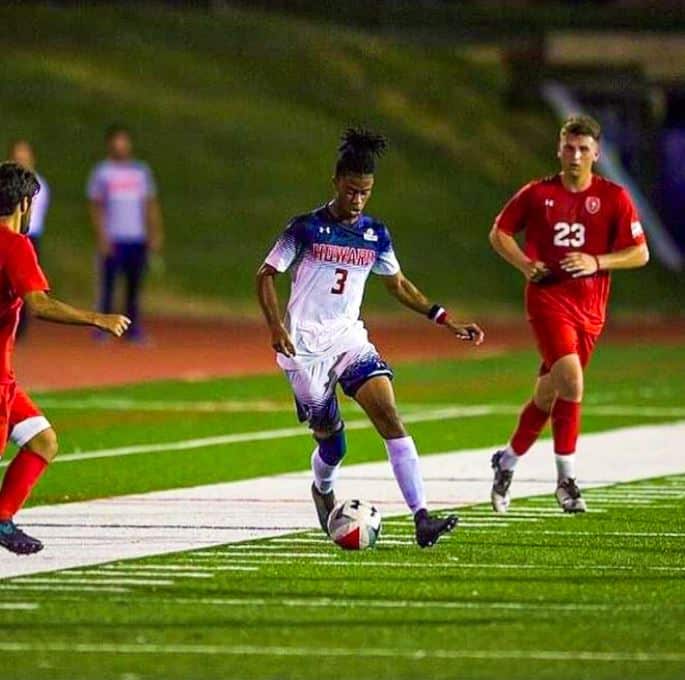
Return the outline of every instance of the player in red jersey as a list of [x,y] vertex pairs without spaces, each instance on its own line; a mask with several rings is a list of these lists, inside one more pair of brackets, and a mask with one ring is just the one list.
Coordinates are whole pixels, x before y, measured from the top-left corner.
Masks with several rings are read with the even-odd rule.
[[14,524],[13,517],[23,505],[40,477],[57,452],[57,437],[49,422],[24,391],[17,385],[12,367],[12,357],[17,327],[23,303],[37,317],[58,323],[95,326],[118,337],[129,327],[129,319],[120,315],[109,315],[79,310],[47,296],[49,285],[37,261],[36,255],[28,236],[32,200],[41,188],[34,174],[16,163],[1,163],[0,168],[0,456],[9,438],[21,448],[8,467],[0,486],[0,546],[18,554],[36,553],[44,547],[41,542],[27,535]]
[[[565,512],[582,512],[587,509],[575,480],[575,451],[579,432],[584,371],[604,324],[612,270],[642,267],[648,262],[649,253],[638,215],[628,194],[622,187],[593,173],[593,166],[599,156],[600,125],[589,116],[571,116],[562,124],[557,154],[562,168],[560,174],[526,184],[505,206],[496,219],[490,234],[490,242],[499,255],[522,272],[527,281],[525,297],[527,314],[542,358],[542,363],[532,399],[524,408],[509,445],[492,456],[494,479],[491,498],[495,512],[506,512],[510,499],[509,489],[518,458],[527,452],[551,417],[558,478],[556,498]],[[525,243],[522,250],[515,239],[517,233],[524,233]]]

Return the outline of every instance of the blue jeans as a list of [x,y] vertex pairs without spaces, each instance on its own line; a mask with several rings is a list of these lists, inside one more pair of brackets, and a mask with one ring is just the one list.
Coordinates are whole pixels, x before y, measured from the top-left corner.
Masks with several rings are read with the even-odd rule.
[[100,311],[104,313],[112,313],[113,301],[117,278],[121,273],[124,277],[126,285],[125,294],[125,304],[126,314],[132,321],[128,336],[132,338],[140,337],[142,330],[140,324],[139,303],[143,279],[147,268],[148,250],[146,243],[114,242],[112,246],[112,253],[106,257],[100,257]]

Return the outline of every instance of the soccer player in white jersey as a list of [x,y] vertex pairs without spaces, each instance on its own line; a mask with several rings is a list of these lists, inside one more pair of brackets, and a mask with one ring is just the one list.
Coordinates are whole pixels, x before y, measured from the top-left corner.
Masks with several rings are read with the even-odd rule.
[[[279,364],[293,388],[300,422],[308,422],[317,444],[311,459],[314,478],[312,493],[321,526],[327,532],[327,518],[335,503],[334,484],[346,447],[344,427],[336,394],[337,384],[361,405],[385,443],[392,469],[405,500],[414,515],[417,542],[422,548],[434,545],[441,535],[456,528],[457,516],[440,517],[429,516],[416,446],[403,424],[397,411],[391,380],[394,373],[370,342],[359,313],[366,282],[370,272],[382,276],[389,292],[404,305],[442,326],[461,340],[481,344],[484,334],[476,324],[454,321],[441,305],[433,304],[402,274],[386,225],[363,213],[374,184],[375,160],[385,150],[385,139],[368,131],[348,129],[343,136],[333,180],[335,197],[322,207],[293,219],[274,245],[257,274],[258,297],[267,322]],[[287,270],[292,275],[292,288],[285,318],[281,316],[274,278]]]

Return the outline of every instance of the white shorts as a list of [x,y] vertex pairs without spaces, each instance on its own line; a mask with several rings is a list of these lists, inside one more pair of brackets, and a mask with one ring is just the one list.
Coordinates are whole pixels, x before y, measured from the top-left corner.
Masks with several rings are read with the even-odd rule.
[[294,392],[299,422],[307,422],[313,430],[330,431],[337,429],[341,421],[340,410],[335,388],[339,382],[346,395],[353,397],[362,385],[371,378],[383,375],[393,378],[392,369],[380,356],[372,343],[368,342],[360,346],[340,354],[327,357],[319,361],[308,363],[297,369],[284,371]]

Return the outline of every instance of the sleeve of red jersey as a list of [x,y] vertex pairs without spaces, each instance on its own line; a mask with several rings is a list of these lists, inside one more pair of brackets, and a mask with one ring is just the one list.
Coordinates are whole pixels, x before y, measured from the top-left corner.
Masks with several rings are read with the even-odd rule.
[[614,241],[611,248],[615,251],[623,250],[627,248],[645,243],[646,239],[637,211],[629,195],[625,189],[621,189],[618,195],[616,224]]
[[22,298],[30,292],[47,291],[50,287],[47,279],[40,266],[34,248],[27,237],[17,238],[5,264],[6,272],[11,286],[16,295]]
[[520,189],[507,203],[495,219],[495,227],[501,231],[512,236],[525,228],[526,214],[531,184],[528,184]]

